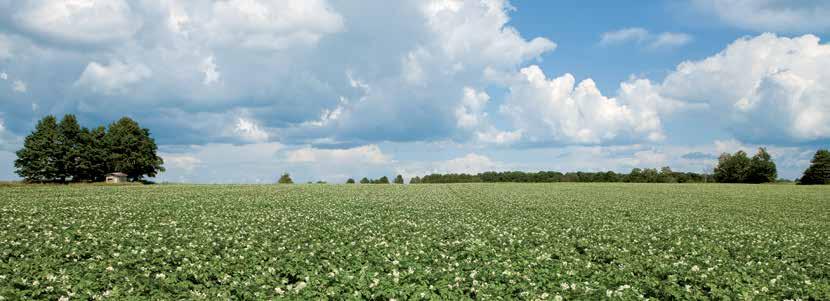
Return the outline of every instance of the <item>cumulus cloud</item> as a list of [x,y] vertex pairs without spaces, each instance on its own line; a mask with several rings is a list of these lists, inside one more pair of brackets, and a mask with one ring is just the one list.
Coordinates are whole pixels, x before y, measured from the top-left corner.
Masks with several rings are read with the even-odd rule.
[[766,31],[804,33],[817,31],[822,32],[830,30],[830,18],[826,18],[830,13],[830,3],[826,1],[799,1],[777,0],[693,0],[694,5],[705,12],[713,14],[726,23],[740,28],[762,32]]
[[830,138],[830,59],[830,46],[821,43],[818,37],[810,35],[791,38],[778,36],[774,34],[765,34],[755,37],[738,39],[718,54],[699,61],[689,61],[678,65],[677,69],[666,77],[661,88],[662,95],[690,102],[702,102],[710,106],[712,113],[717,114],[717,122],[721,122],[740,139],[753,142],[798,143],[817,141]]
[[12,84],[13,91],[20,93],[24,93],[27,92],[27,86],[24,81],[19,80],[15,80]]
[[218,70],[216,65],[214,61],[214,57],[212,56],[207,57],[202,63],[201,68],[202,66],[202,72],[204,73],[204,77],[203,81],[204,85],[209,85],[218,81],[221,75]]
[[657,49],[678,47],[689,43],[694,39],[691,35],[684,33],[663,32],[658,34],[654,34],[643,28],[639,27],[631,27],[607,32],[602,34],[599,44],[604,46],[608,46],[629,43],[646,44],[649,49]]
[[[330,7],[326,0],[293,0],[276,2],[272,1],[249,0],[214,1],[212,9],[212,19],[205,25],[215,43],[237,46],[255,49],[270,50],[279,50],[291,47],[295,45],[315,45],[323,35],[334,33],[344,29],[344,22],[342,17]],[[184,19],[180,16],[176,18],[176,24],[182,23]]]
[[384,154],[377,145],[368,145],[359,147],[344,149],[320,149],[309,147],[288,151],[286,155],[286,161],[292,163],[320,163],[337,164],[340,162],[348,162],[366,164],[386,164],[391,162],[391,158]]
[[140,81],[152,77],[152,71],[146,66],[140,63],[125,63],[117,60],[113,60],[107,65],[103,65],[97,62],[90,62],[86,67],[80,77],[75,83],[75,86],[88,88],[91,92],[107,95],[127,94],[130,86]]
[[243,141],[250,142],[266,142],[269,138],[269,134],[265,130],[261,128],[259,124],[252,120],[239,117],[234,126],[233,132],[239,136]]
[[461,101],[456,108],[455,113],[457,121],[457,125],[462,128],[474,128],[478,126],[486,116],[486,112],[482,112],[490,99],[490,97],[487,93],[476,91],[475,89],[468,87],[464,87],[464,95]]
[[5,2],[4,9],[12,15],[10,17],[14,24],[23,30],[48,39],[63,42],[83,44],[99,44],[126,40],[133,36],[140,28],[143,22],[141,18],[133,12],[129,3],[122,0],[101,1],[93,0],[36,0],[32,1],[11,1]]
[[511,119],[515,128],[521,130],[525,139],[532,143],[587,144],[594,144],[617,141],[658,141],[664,138],[659,114],[663,99],[653,91],[649,80],[633,80],[622,84],[620,95],[615,98],[604,97],[591,79],[584,80],[577,85],[574,77],[570,73],[550,80],[538,66],[531,66],[521,70],[521,77],[510,85],[510,91],[506,101],[500,110]]

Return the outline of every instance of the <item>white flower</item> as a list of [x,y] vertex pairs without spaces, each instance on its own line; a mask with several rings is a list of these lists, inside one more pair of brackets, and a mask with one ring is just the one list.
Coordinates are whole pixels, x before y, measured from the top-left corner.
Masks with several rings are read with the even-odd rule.
[[699,266],[695,265],[691,268],[692,273],[693,272],[697,272],[701,270],[700,269]]
[[106,269],[107,272],[113,272],[114,270],[115,269],[111,266],[108,266]]
[[156,275],[155,273],[155,278],[158,279],[162,279],[166,278],[166,275],[163,273],[157,273]]
[[57,300],[62,301],[69,301],[69,298],[65,296],[62,296]]
[[557,294],[554,298],[555,301],[562,301],[563,299],[563,297]]

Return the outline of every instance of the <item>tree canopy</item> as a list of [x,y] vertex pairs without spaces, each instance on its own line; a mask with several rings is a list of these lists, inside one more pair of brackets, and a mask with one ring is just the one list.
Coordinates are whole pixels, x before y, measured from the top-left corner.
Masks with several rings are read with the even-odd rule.
[[404,184],[404,180],[402,176],[403,175],[398,174],[395,178],[393,182],[396,184]]
[[815,185],[830,184],[830,152],[826,149],[819,149],[816,153],[811,161],[811,164],[805,171],[798,184],[809,185]]
[[18,157],[15,161],[16,173],[30,182],[102,181],[107,172],[123,172],[132,180],[139,180],[146,176],[153,177],[164,171],[162,158],[157,155],[157,147],[148,129],[142,128],[132,119],[125,117],[112,124],[107,128],[100,126],[91,130],[80,126],[74,115],[65,115],[58,124],[54,116],[48,115],[39,121],[34,131],[25,138],[23,148],[16,153]]
[[278,180],[278,184],[292,184],[294,183],[292,179],[291,178],[289,173],[283,173]]
[[720,156],[718,165],[714,168],[715,181],[722,183],[765,183],[774,182],[777,177],[777,168],[770,155],[765,148],[759,148],[757,153],[750,159],[744,151],[738,151],[734,154],[725,153]]

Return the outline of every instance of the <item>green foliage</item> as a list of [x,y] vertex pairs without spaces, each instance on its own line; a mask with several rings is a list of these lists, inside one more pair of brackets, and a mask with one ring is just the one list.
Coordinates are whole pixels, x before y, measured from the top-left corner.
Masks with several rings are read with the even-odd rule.
[[777,168],[771,157],[765,148],[759,148],[757,153],[750,159],[744,151],[737,151],[734,155],[725,153],[720,156],[718,165],[714,168],[715,181],[722,183],[766,183],[775,182],[777,177]]
[[777,177],[777,168],[770,155],[764,147],[758,149],[758,151],[752,158],[750,163],[749,174],[746,180],[747,183],[771,183],[776,181]]
[[373,180],[373,184],[388,184],[390,183],[388,177],[384,176],[383,176],[378,179],[374,181]]
[[349,178],[348,180],[347,178],[346,184],[355,184],[355,180],[351,178]]
[[79,181],[104,181],[104,175],[112,171],[112,167],[109,167],[108,156],[109,156],[108,149],[105,143],[106,135],[106,130],[102,125],[91,130],[84,128],[81,133],[81,150],[79,159],[76,165],[76,173],[72,180]]
[[395,177],[394,182],[396,184],[404,184],[404,180],[402,176],[402,174],[401,176],[400,174]]
[[61,182],[66,182],[66,179],[71,178],[78,174],[78,165],[82,151],[81,128],[74,115],[65,115],[58,125],[58,144],[54,146],[59,151],[61,155],[56,163],[58,170],[57,175]]
[[74,181],[102,181],[106,173],[117,171],[124,172],[133,180],[139,180],[146,176],[152,177],[164,171],[162,158],[156,155],[157,147],[147,128],[143,129],[134,121],[126,117],[111,125],[109,131],[103,127],[98,127],[92,130],[80,127],[74,115],[66,115],[58,124],[54,116],[49,115],[43,118],[32,133],[26,137],[23,148],[17,152],[18,158],[15,162],[16,172],[28,182],[65,182],[70,179]]
[[362,184],[370,184],[371,182],[368,178],[364,177],[360,180],[361,185]]
[[715,180],[720,183],[744,183],[749,175],[751,161],[743,150],[739,150],[734,155],[726,153],[723,153],[719,158],[719,162],[714,171]]
[[805,171],[798,184],[811,185],[815,185],[830,184],[830,152],[826,149],[819,149],[816,153],[811,161],[811,164]]
[[674,172],[668,167],[663,167],[660,171],[653,169],[645,169],[635,168],[628,174],[619,174],[612,171],[602,172],[574,172],[564,173],[552,171],[528,172],[515,171],[499,172],[486,172],[473,175],[467,174],[435,174],[427,175],[422,178],[415,178],[409,183],[477,183],[482,182],[486,183],[505,182],[533,183],[568,182],[621,182],[644,183],[694,183],[713,182],[711,175],[683,172]]
[[0,297],[5,300],[175,300],[469,300],[781,300],[830,300],[828,251],[830,247],[830,207],[827,202],[830,186],[761,185],[645,185],[564,183],[557,185],[515,184],[405,185],[287,185],[282,187],[242,185],[157,185],[141,187],[73,186],[13,186],[0,188]]
[[412,184],[420,184],[421,182],[421,178],[417,176],[412,178],[411,178],[409,183]]
[[292,184],[294,183],[289,174],[290,173],[283,173],[278,180],[277,184]]
[[25,138],[23,148],[16,153],[17,157],[14,164],[16,169],[17,174],[29,182],[52,182],[60,179],[62,173],[59,164],[64,158],[60,148],[56,147],[61,144],[61,140],[56,119],[53,115],[48,115],[38,122],[35,129],[30,135]]
[[134,121],[128,117],[124,117],[109,126],[109,130],[105,137],[105,143],[109,152],[109,163],[114,171],[124,172],[132,180],[137,180],[141,179],[145,176],[153,177],[159,172],[164,172],[162,157],[156,156],[157,146],[148,129],[142,128]]

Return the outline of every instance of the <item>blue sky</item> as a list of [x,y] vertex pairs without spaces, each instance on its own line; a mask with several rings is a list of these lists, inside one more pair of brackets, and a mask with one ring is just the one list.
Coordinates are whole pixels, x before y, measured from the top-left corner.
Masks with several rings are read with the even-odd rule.
[[37,120],[47,114],[76,114],[85,126],[104,125],[126,114],[152,131],[168,170],[158,178],[164,181],[212,183],[271,182],[284,170],[300,181],[321,179],[339,183],[349,177],[403,174],[407,177],[435,172],[477,172],[489,170],[627,171],[634,167],[661,167],[698,172],[711,170],[719,153],[767,146],[777,163],[781,177],[798,178],[816,149],[830,145],[830,47],[824,41],[830,28],[830,5],[823,1],[742,0],[636,1],[546,1],[508,0],[360,1],[324,0],[130,1],[59,0],[0,1],[0,179],[15,179],[13,164],[16,151]]

